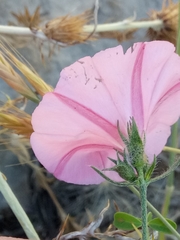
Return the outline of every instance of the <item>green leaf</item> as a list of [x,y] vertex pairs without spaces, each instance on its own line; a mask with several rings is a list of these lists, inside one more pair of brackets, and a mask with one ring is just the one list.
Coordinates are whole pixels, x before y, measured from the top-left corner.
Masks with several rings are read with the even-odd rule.
[[150,211],[147,216],[147,219],[149,223],[152,219],[152,213]]
[[108,159],[114,163],[116,165],[117,165],[117,161],[113,159],[108,157]]
[[[172,234],[172,233],[166,225],[158,218],[155,218],[148,222],[149,227],[153,229],[154,230],[168,234]],[[166,218],[167,221],[176,231],[177,227],[176,223],[171,220]]]
[[127,147],[129,143],[129,142],[127,138],[125,138],[125,137],[122,133],[120,129],[119,123],[119,119],[117,122],[117,126],[118,132],[122,140]]
[[126,231],[130,230],[134,230],[134,228],[132,224],[133,224],[138,228],[142,226],[142,224],[141,220],[137,218],[132,215],[128,214],[124,212],[118,212],[114,214],[114,223],[113,221],[114,226],[118,228],[119,229],[126,230]]

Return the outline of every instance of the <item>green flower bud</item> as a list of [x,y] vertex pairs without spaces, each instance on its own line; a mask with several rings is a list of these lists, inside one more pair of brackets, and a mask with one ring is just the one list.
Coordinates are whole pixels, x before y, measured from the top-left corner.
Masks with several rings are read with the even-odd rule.
[[137,176],[134,171],[135,170],[131,167],[132,166],[123,162],[119,163],[118,164],[118,165],[114,167],[115,171],[119,174],[119,176],[125,180],[130,182],[134,182],[137,178]]
[[130,164],[139,172],[139,169],[143,169],[146,164],[146,163],[144,160],[144,142],[140,136],[138,130],[137,126],[133,117],[131,120],[128,124],[127,127],[128,136],[127,140],[121,133],[119,127],[118,129],[120,136],[126,146],[127,151]]

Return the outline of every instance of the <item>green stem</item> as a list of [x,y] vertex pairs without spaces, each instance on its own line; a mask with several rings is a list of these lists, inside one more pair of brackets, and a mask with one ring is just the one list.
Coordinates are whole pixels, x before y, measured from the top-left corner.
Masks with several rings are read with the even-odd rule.
[[144,181],[144,176],[143,172],[144,171],[140,172],[140,175],[138,179],[139,181],[139,189],[141,204],[141,210],[142,226],[142,239],[144,240],[148,240],[149,238],[148,226],[147,217],[147,185],[145,179]]
[[[161,211],[163,216],[166,217],[168,213],[170,204],[171,198],[173,194],[174,186],[174,172],[173,172],[168,176],[167,181],[167,183],[165,191],[165,195],[164,202],[162,207],[162,211]],[[172,128],[171,141],[171,147],[177,148],[178,146],[178,122],[174,124]],[[180,54],[180,0],[179,1],[179,6],[178,23],[178,31],[177,36],[176,51],[179,56]],[[172,165],[174,162],[176,154],[175,152],[170,152],[169,164]],[[159,240],[163,240],[164,238],[164,234],[161,233],[159,237]]]
[[[178,136],[178,122],[174,124],[172,128],[171,141],[171,146],[175,148],[179,147],[178,146],[178,140],[177,142]],[[169,176],[167,182],[167,186],[169,186],[169,187],[174,185],[174,173],[172,172]],[[174,162],[176,154],[175,152],[170,152],[170,156],[169,161],[170,167]]]
[[165,195],[164,204],[163,204],[161,212],[164,217],[166,217],[168,215],[168,211],[170,203],[171,198],[174,191],[174,186],[172,185],[169,186],[167,183],[165,191]]
[[33,226],[30,221],[25,212],[18,201],[11,189],[7,183],[4,175],[0,172],[0,190],[2,193],[7,202],[14,213],[19,222],[24,230],[28,238],[32,240],[39,240],[39,238]]
[[[172,173],[167,177],[167,182],[165,190],[165,194],[164,201],[163,203],[161,212],[164,217],[167,217],[169,210],[169,208],[170,204],[174,189],[174,172],[170,172]],[[175,148],[177,148],[178,130],[178,123],[175,123],[172,128],[171,142],[171,146]],[[171,166],[174,162],[176,154],[175,150],[170,152],[169,165]],[[164,233],[160,233],[159,236],[159,240],[164,240]]]
[[[160,219],[161,219],[161,220],[172,233],[175,236],[180,240],[180,235],[166,220],[161,214],[162,213],[160,213],[155,209],[153,205],[147,201],[147,205],[148,207],[154,214],[155,215]],[[140,194],[138,190],[134,187],[132,186],[128,186],[129,189],[136,195],[140,198]]]

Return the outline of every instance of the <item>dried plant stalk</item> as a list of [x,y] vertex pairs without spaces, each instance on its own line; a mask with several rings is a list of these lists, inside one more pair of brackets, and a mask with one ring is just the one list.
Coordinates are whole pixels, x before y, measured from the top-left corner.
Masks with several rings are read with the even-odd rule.
[[160,28],[156,30],[157,29],[150,28],[148,29],[147,34],[151,41],[152,40],[165,40],[171,42],[175,45],[176,45],[177,34],[178,24],[178,3],[174,3],[170,0],[168,2],[165,0],[163,4],[162,9],[163,10],[159,11],[152,10],[150,14],[149,13],[151,20],[159,19],[163,21],[163,26]]
[[[53,91],[53,88],[46,83],[45,83],[43,79],[40,78],[36,72],[32,69],[31,69],[25,64],[16,57],[13,53],[9,51],[5,45],[1,42],[0,43],[0,47],[1,55],[4,56],[2,59],[11,71],[12,71],[12,67],[11,67],[10,63],[18,69],[26,78],[31,85],[39,95],[43,96],[45,93]],[[18,87],[14,89],[21,94],[25,96],[27,95],[27,88],[29,92],[29,90],[22,80],[21,81],[17,78],[15,84],[18,84]],[[36,97],[36,102],[40,101],[39,100],[35,94],[34,94]],[[18,55],[16,51],[14,49],[14,53],[17,55]],[[18,89],[21,88],[21,83],[24,88],[22,89]],[[7,83],[10,85],[10,82]],[[33,97],[27,97],[30,98],[32,100],[31,98]],[[15,73],[13,69],[14,75]],[[6,62],[5,60],[6,58]]]
[[1,78],[13,89],[22,95],[33,101],[38,102],[39,102],[39,100],[35,93],[32,90],[25,82],[20,76],[20,75],[16,73],[9,63],[3,56],[1,52],[0,53],[0,78]]
[[[151,27],[157,29],[161,28],[163,25],[163,21],[160,19],[141,21],[134,21],[135,17],[131,17],[122,21],[114,22],[115,23],[98,24],[97,18],[98,10],[98,4],[95,3],[94,12],[90,10],[76,16],[67,15],[50,20],[44,27],[40,28],[39,25],[41,21],[40,17],[39,8],[37,8],[34,14],[31,16],[27,8],[25,8],[25,14],[19,14],[13,13],[19,24],[28,27],[10,26],[4,26],[0,25],[0,33],[7,37],[8,36],[12,37],[9,39],[20,38],[21,42],[29,38],[34,39],[40,39],[42,43],[48,41],[58,46],[63,47],[74,44],[82,43],[88,40],[96,40],[100,37],[111,38],[115,38],[119,41],[123,41],[132,37],[131,32],[135,31],[141,28],[147,28]],[[89,24],[91,19],[94,19],[94,24]],[[118,31],[124,31],[122,35]],[[13,44],[17,44],[13,42]]]
[[31,116],[22,110],[18,108],[15,106],[13,101],[12,100],[8,100],[5,104],[0,107],[0,126],[4,127],[5,128],[10,129],[15,133],[23,136],[27,138],[29,138],[33,131],[32,125],[31,122]]
[[19,222],[24,230],[26,234],[29,239],[40,240],[33,226],[25,212],[17,199],[9,186],[6,181],[6,177],[0,172],[0,190],[4,197],[14,213]]
[[131,30],[121,31],[115,31],[107,32],[109,31],[105,32],[99,32],[98,35],[100,38],[106,38],[115,39],[119,42],[121,42],[129,40],[133,38],[133,35],[135,31],[136,33],[137,29],[129,29]]

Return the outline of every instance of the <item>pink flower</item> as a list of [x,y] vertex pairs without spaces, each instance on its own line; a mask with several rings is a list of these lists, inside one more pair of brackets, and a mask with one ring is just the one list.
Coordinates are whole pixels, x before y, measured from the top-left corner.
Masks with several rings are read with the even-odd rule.
[[[38,159],[48,171],[52,173],[59,179],[67,182],[79,184],[97,184],[105,180],[89,166],[94,166],[99,169],[112,167],[113,163],[107,157],[116,158],[116,149],[123,151],[124,145],[117,131],[117,121],[119,120],[120,128],[122,133],[127,137],[127,123],[133,115],[141,135],[145,132],[146,137],[145,150],[150,162],[153,160],[153,155],[159,154],[163,148],[170,134],[170,126],[178,120],[180,113],[180,59],[178,55],[174,53],[174,46],[168,42],[160,41],[144,43],[137,43],[124,54],[121,46],[105,50],[98,53],[92,57],[87,57],[83,58],[66,68],[61,72],[60,79],[54,91],[46,94],[41,102],[32,115],[32,123],[34,131],[31,137],[31,145]],[[111,178],[117,181],[121,181],[120,177],[114,172],[105,172]]]

